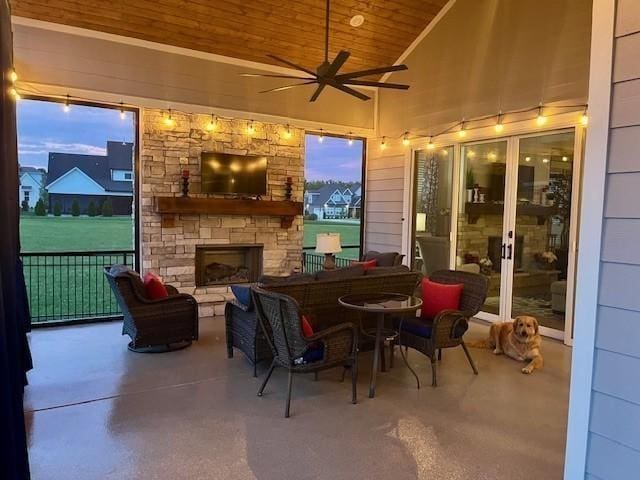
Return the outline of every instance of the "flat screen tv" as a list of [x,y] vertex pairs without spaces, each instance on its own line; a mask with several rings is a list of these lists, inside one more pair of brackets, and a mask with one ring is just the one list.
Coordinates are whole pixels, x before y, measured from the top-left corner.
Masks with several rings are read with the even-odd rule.
[[267,157],[261,156],[240,155],[204,152],[201,157],[201,171],[202,193],[209,193],[245,195],[266,195],[267,183],[266,175],[267,165]]

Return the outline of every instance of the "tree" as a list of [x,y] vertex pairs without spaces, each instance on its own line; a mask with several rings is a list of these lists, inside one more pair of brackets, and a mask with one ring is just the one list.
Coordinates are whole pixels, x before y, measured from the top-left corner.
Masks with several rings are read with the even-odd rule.
[[54,206],[53,214],[57,217],[61,216],[62,210],[60,203],[56,202]]
[[92,201],[90,201],[87,211],[89,217],[94,217],[97,215],[97,211],[95,203]]
[[80,205],[77,199],[75,199],[72,204],[71,211],[72,216],[77,217],[79,216],[81,212]]
[[41,199],[39,199],[36,204],[34,210],[36,215],[39,216],[46,216],[47,213],[44,201]]
[[110,199],[106,199],[102,206],[102,216],[106,217],[110,217],[113,216],[113,207]]
[[21,207],[22,211],[27,212],[29,211],[29,204],[27,200],[26,199],[21,202]]

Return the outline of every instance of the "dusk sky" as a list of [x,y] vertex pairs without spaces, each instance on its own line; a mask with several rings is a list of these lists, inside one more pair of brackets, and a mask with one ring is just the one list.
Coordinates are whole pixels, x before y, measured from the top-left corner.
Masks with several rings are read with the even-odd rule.
[[132,113],[126,111],[126,118],[121,120],[119,110],[72,105],[69,112],[63,112],[62,104],[50,102],[24,99],[18,102],[17,112],[18,132],[18,152],[20,165],[47,168],[49,152],[57,152],[96,155],[106,155],[106,140],[132,142],[135,134]]
[[[110,140],[133,142],[135,133],[132,114],[128,111],[124,120],[120,118],[120,112],[116,109],[101,108],[71,105],[69,113],[63,111],[62,104],[35,100],[21,100],[18,104],[18,139],[19,161],[21,165],[47,168],[48,152],[55,152],[100,155],[106,154],[106,141]],[[306,141],[305,176],[307,180],[326,180],[331,179],[347,182],[360,181],[362,165],[362,142],[356,139],[350,147],[347,139],[325,136],[323,143],[319,142],[316,135],[308,135]]]
[[305,180],[325,180],[332,179],[347,182],[360,181],[362,170],[362,141],[356,140],[349,147],[347,139],[325,136],[322,143],[318,141],[318,136],[308,135],[306,139]]

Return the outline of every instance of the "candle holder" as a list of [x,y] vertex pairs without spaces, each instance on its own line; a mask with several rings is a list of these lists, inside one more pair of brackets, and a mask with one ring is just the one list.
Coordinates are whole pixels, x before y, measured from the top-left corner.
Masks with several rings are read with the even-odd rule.
[[182,197],[188,197],[189,187],[189,170],[183,170],[181,180],[182,178]]
[[292,187],[293,183],[292,181],[292,177],[287,177],[285,185],[285,197],[287,201],[290,201],[292,197]]

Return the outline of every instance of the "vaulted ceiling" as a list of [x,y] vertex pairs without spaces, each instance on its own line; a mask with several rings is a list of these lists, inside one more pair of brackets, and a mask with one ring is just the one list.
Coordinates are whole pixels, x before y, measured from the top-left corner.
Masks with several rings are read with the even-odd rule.
[[[10,0],[13,15],[105,32],[262,63],[275,63],[267,54],[278,55],[309,68],[315,68],[323,60],[325,0],[112,0],[107,2],[100,0]],[[349,50],[352,55],[345,66],[345,72],[393,64],[398,58],[446,4],[448,0],[332,0],[331,6],[330,58],[342,49]],[[352,17],[359,14],[366,20],[360,27],[352,27],[349,22]]]

